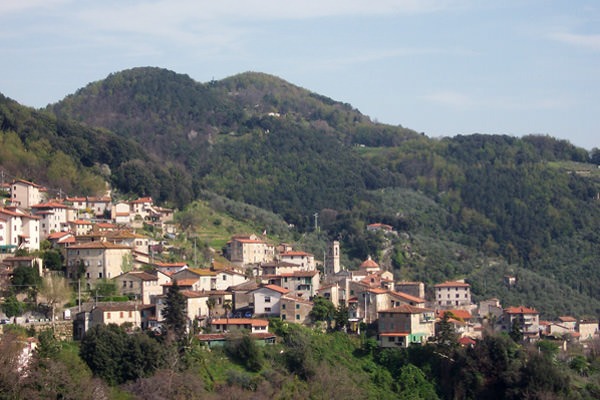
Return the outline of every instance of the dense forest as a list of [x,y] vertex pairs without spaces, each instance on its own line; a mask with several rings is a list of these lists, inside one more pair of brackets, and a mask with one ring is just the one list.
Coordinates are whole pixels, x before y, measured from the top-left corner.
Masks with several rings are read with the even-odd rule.
[[[600,313],[600,275],[598,269],[600,258],[600,169],[600,151],[577,148],[567,141],[536,135],[521,137],[474,134],[434,140],[407,128],[376,123],[349,106],[266,74],[244,73],[219,81],[199,83],[184,75],[158,68],[137,68],[116,73],[89,85],[44,110],[31,110],[1,96],[0,101],[0,165],[12,176],[29,179],[72,194],[100,192],[105,179],[121,196],[150,195],[157,201],[183,210],[195,199],[218,196],[238,204],[250,204],[279,215],[278,232],[285,236],[281,227],[292,223],[291,237],[319,255],[327,240],[340,239],[346,266],[351,268],[370,255],[392,271],[398,279],[418,279],[430,284],[446,279],[466,278],[472,285],[475,299],[500,296],[507,306],[517,302],[537,307],[548,319],[562,313],[596,316]],[[366,223],[381,222],[392,225],[400,235],[390,237],[366,231]],[[504,273],[518,276],[517,286],[508,290],[501,284]],[[319,213],[319,228],[314,232],[314,213]]]

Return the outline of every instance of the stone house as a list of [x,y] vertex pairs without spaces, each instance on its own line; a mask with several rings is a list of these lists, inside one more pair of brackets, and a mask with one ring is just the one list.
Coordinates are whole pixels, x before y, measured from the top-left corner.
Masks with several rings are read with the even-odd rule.
[[274,257],[274,246],[260,239],[255,235],[234,235],[231,240],[227,242],[226,251],[227,257],[231,263],[239,267],[243,267],[249,265],[257,265],[259,264],[273,261]]
[[539,323],[539,312],[534,309],[521,306],[516,307],[510,307],[505,309],[501,320],[502,329],[506,332],[510,332],[515,322],[523,334],[523,339],[527,341],[534,341],[539,339],[540,326]]
[[117,287],[117,289],[121,295],[130,296],[135,300],[141,301],[144,304],[153,304],[155,297],[163,294],[163,285],[170,281],[169,277],[161,273],[153,274],[143,271],[130,271],[113,278]]
[[313,298],[317,293],[320,287],[320,278],[319,271],[315,270],[311,271],[296,271],[292,273],[286,273],[278,275],[264,275],[262,278],[263,283],[280,286],[290,291],[290,295],[304,298],[308,300]]
[[0,207],[0,253],[11,253],[18,249],[25,249],[29,251],[35,251],[40,249],[40,217],[28,214],[16,207],[8,207],[4,208]]
[[471,299],[470,286],[468,283],[457,281],[453,282],[449,281],[443,283],[434,285],[434,297],[436,306],[440,308],[451,308],[459,306],[471,306]]
[[312,320],[310,316],[313,306],[313,302],[303,298],[297,297],[290,294],[281,296],[280,303],[280,318],[286,321],[306,325],[312,325]]
[[78,265],[84,265],[84,270],[83,277],[89,289],[97,280],[106,279],[111,279],[121,274],[127,259],[131,258],[132,249],[128,246],[114,244],[109,242],[95,241],[94,242],[75,244],[67,248],[66,254],[67,272],[67,276],[70,280],[76,278],[78,269]]
[[25,180],[14,180],[11,185],[11,203],[16,206],[28,209],[34,205],[43,202],[47,196],[47,190],[39,185]]
[[408,347],[412,344],[423,344],[430,338],[435,336],[435,317],[433,309],[423,308],[406,305],[383,310],[378,312],[378,332],[377,339],[380,347]]
[[280,302],[281,296],[289,293],[289,290],[283,288],[275,285],[263,285],[260,287],[250,292],[253,296],[254,310],[254,315],[276,316],[280,316]]

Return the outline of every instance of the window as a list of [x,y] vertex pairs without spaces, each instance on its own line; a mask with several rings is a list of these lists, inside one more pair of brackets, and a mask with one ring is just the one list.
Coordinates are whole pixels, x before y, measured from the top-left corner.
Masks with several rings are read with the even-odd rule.
[[107,319],[110,319],[111,318],[111,314],[109,311],[107,314]]
[[282,320],[286,320],[286,315],[284,314],[282,314],[281,318],[282,316]]
[[389,342],[395,342],[396,337],[390,336],[388,339]]
[[265,312],[271,312],[271,308],[269,307],[265,307]]
[[123,281],[123,287],[125,288],[127,286],[127,282],[125,281]]
[[99,272],[98,274],[98,278],[102,278],[102,272]]
[[285,310],[286,308],[286,304],[282,304],[281,306],[282,310]]
[[129,283],[129,287],[132,288],[133,286],[133,281],[130,281]]
[[227,277],[224,273],[223,277],[223,281],[226,281],[227,279]]
[[123,318],[123,313],[121,310],[120,314],[120,318]]
[[296,320],[300,320],[300,314],[296,314]]
[[90,273],[88,272],[86,272],[86,278],[89,279],[90,277]]
[[300,305],[298,304],[296,304],[296,309],[300,309]]
[[264,298],[264,302],[266,303],[270,303],[271,301],[271,297],[269,296],[265,296]]
[[129,311],[129,316],[131,319],[132,315],[132,311]]

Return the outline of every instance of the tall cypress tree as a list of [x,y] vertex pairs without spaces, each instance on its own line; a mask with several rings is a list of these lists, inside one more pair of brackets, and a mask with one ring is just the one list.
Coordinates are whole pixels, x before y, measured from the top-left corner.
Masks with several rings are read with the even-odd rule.
[[166,306],[163,311],[163,315],[165,319],[164,323],[168,333],[171,332],[175,335],[176,340],[179,341],[183,338],[186,332],[187,319],[186,314],[186,298],[180,291],[180,289],[176,282],[169,288],[167,293]]

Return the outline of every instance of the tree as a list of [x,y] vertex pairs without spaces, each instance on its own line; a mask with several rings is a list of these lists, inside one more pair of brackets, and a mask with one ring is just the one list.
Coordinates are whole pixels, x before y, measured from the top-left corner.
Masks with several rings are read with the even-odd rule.
[[458,348],[457,334],[456,334],[452,325],[448,320],[454,315],[450,312],[445,312],[441,321],[437,323],[436,330],[436,334],[435,338],[438,345],[441,349],[444,354],[450,354]]
[[113,324],[105,325],[99,324],[87,331],[80,345],[80,357],[89,366],[93,373],[100,377],[110,385],[120,384],[124,382],[152,375],[160,365],[162,353],[160,345],[153,339],[142,333],[136,333],[129,336],[123,327]]
[[96,281],[94,289],[93,294],[101,300],[106,297],[110,297],[116,295],[118,292],[117,287],[115,282],[108,280],[104,278],[102,280]]
[[44,298],[51,310],[51,318],[53,325],[55,318],[55,310],[71,298],[72,290],[65,278],[55,275],[51,275],[50,277],[43,279],[39,294]]
[[512,323],[511,329],[509,333],[509,335],[514,342],[516,343],[520,343],[523,339],[522,330],[521,332],[521,327],[518,320],[514,319]]
[[37,268],[32,267],[28,266],[19,266],[14,269],[13,275],[12,284],[17,292],[22,292],[29,288],[37,288],[41,280]]
[[43,261],[43,265],[47,268],[51,270],[60,271],[62,268],[62,260],[61,256],[59,252],[55,250],[48,250],[43,253],[42,259]]
[[23,304],[17,300],[16,296],[9,296],[2,305],[2,310],[6,315],[9,318],[20,316],[23,312]]
[[310,317],[315,321],[330,321],[334,317],[336,310],[334,304],[329,300],[321,296],[318,296],[313,299],[313,308],[310,313]]
[[257,372],[261,370],[264,359],[261,348],[257,344],[255,340],[247,333],[242,336],[234,336],[229,338],[226,344],[226,351],[235,359],[246,367],[250,372]]
[[438,398],[432,383],[427,380],[422,370],[412,364],[407,364],[401,368],[399,382],[402,388],[399,394],[401,399],[412,399],[437,400]]
[[349,320],[348,309],[344,302],[340,302],[335,312],[335,325],[336,329],[341,330],[345,329],[349,324]]
[[209,312],[209,319],[213,319],[212,318],[213,311],[216,305],[216,299],[213,297],[209,297],[206,302],[207,307]]
[[185,296],[181,294],[180,289],[175,281],[172,286],[170,286],[167,293],[166,304],[163,314],[165,321],[165,326],[168,332],[174,333],[176,341],[181,341],[186,333],[187,321],[187,315],[186,311],[187,303]]
[[225,300],[223,303],[223,308],[225,312],[226,316],[227,324],[228,325],[229,320],[229,316],[232,309],[232,304],[231,300]]

